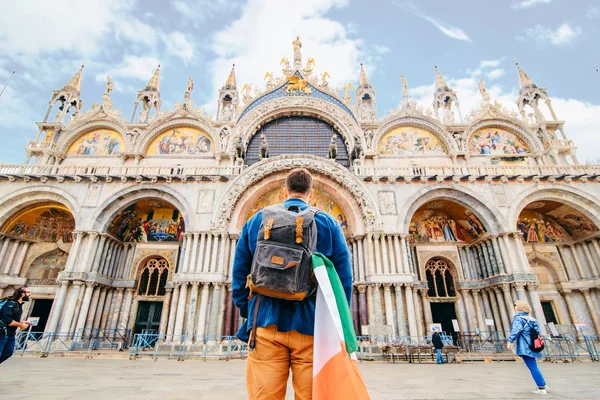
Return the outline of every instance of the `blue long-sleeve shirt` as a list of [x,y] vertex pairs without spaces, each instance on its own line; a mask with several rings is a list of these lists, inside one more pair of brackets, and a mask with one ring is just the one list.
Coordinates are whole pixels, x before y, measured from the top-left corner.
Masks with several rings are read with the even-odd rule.
[[[258,239],[258,234],[262,219],[262,212],[258,212],[245,223],[237,244],[232,275],[232,294],[234,303],[240,310],[240,315],[247,319],[236,334],[242,341],[248,341],[249,334],[253,323],[254,312],[257,296],[249,300],[249,289],[245,288],[247,276],[251,273],[251,266]],[[282,300],[263,296],[258,310],[256,327],[265,327],[272,324],[276,325],[280,332],[287,332],[293,330],[306,335],[314,336],[315,302],[314,296],[299,302]],[[316,250],[324,255],[332,261],[341,281],[349,304],[351,300],[352,284],[351,258],[342,229],[334,218],[321,210],[315,217],[317,232],[317,243]],[[297,206],[303,211],[309,205],[301,199],[291,198],[283,203],[286,208]]]

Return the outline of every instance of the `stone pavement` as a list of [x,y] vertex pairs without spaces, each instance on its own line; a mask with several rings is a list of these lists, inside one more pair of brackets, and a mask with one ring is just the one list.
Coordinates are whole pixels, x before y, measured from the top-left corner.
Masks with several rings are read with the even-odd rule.
[[[0,366],[0,399],[158,399],[162,400],[173,399],[230,400],[245,399],[244,371],[245,362],[241,360],[228,361],[185,361],[163,360],[153,361],[146,359],[132,361],[125,359],[38,358],[15,356]],[[544,398],[571,399],[575,398],[600,399],[600,364],[590,362],[566,364],[542,363],[541,368],[551,389],[551,394],[547,396],[532,395],[528,390],[535,386],[524,363],[509,362],[499,363],[471,363],[444,365],[426,364],[392,364],[363,362],[360,366],[372,399],[519,399]],[[292,390],[289,386],[287,399],[293,399]]]

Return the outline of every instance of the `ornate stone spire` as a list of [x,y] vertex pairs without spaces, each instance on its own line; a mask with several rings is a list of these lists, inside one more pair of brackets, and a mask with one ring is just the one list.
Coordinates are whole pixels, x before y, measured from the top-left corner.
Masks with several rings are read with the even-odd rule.
[[440,72],[437,67],[438,66],[435,66],[436,76],[436,83],[435,81],[436,87],[436,91],[446,91],[451,90],[449,86],[448,86]]
[[235,90],[236,88],[235,66],[235,64],[234,63],[231,70],[231,71],[223,88],[223,89],[230,90]]
[[81,67],[71,79],[67,82],[63,88],[63,90],[67,91],[71,91],[75,93],[79,96],[80,94],[81,89],[82,73],[84,66],[83,64]]
[[365,71],[363,63],[360,64],[361,67],[359,79],[359,88],[371,88],[372,86]]
[[301,51],[302,43],[298,35],[295,40],[292,42],[294,51],[294,70],[296,70],[300,71],[302,67],[302,56]]
[[516,65],[519,81],[520,90],[531,88],[536,88],[538,87],[519,65],[517,62]]
[[159,92],[160,90],[160,66],[159,64],[147,85],[144,90],[145,91],[154,91]]

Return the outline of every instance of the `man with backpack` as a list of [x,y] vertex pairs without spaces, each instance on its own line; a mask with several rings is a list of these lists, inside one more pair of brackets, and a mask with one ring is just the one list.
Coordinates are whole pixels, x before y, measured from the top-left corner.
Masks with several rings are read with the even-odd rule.
[[521,357],[528,368],[538,388],[532,390],[531,392],[535,394],[548,394],[548,388],[542,375],[537,365],[536,360],[542,358],[542,351],[544,347],[543,340],[540,335],[538,321],[534,318],[530,316],[531,308],[527,302],[519,300],[515,302],[514,307],[515,312],[511,327],[511,333],[507,340],[507,347],[510,351],[512,346],[516,346],[516,354]]
[[14,351],[16,331],[19,328],[24,331],[29,328],[30,323],[26,321],[21,321],[22,311],[22,304],[29,301],[30,295],[29,288],[22,287],[15,290],[14,295],[0,300],[0,363],[2,363],[12,356]]
[[285,398],[290,367],[296,400],[312,399],[313,344],[315,313],[316,285],[312,272],[311,257],[316,250],[331,260],[338,274],[349,305],[351,300],[352,282],[351,258],[342,229],[333,217],[309,205],[313,194],[312,177],[306,169],[294,169],[287,175],[284,192],[287,199],[282,204],[266,207],[247,221],[243,228],[237,245],[233,268],[232,291],[234,303],[240,310],[240,315],[247,319],[238,332],[236,336],[250,344],[246,370],[246,381],[249,399],[253,400],[270,399],[276,400]]

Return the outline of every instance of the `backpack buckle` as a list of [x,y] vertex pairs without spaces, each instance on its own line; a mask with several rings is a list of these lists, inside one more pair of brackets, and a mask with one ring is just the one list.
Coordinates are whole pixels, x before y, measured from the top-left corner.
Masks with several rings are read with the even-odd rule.
[[264,239],[266,240],[270,239],[271,231],[274,222],[274,218],[269,218],[271,219],[268,219],[266,226],[265,224],[264,233]]
[[303,229],[302,224],[303,226],[304,218],[302,217],[297,217],[296,220],[296,230],[295,228],[296,236],[296,243],[299,244],[303,243],[303,239],[302,232],[303,234]]

